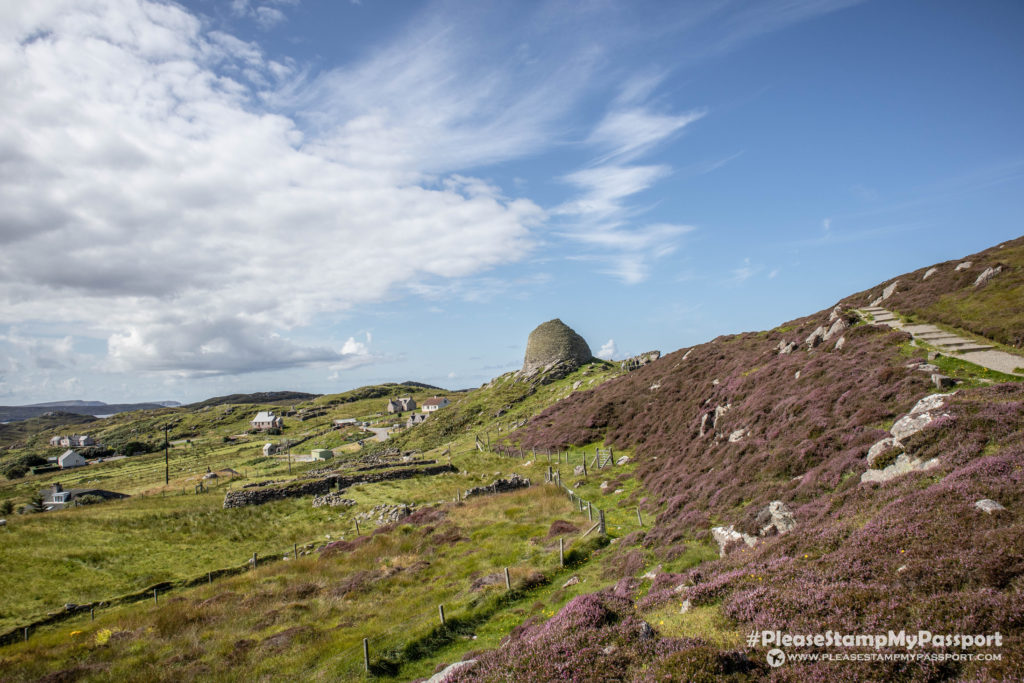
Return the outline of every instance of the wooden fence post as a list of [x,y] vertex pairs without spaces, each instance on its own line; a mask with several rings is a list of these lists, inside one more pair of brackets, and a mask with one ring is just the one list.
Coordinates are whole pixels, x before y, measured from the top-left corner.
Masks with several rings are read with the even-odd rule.
[[561,537],[559,540],[559,556],[560,566],[564,566],[564,541]]
[[505,566],[504,571],[505,581],[507,590],[511,590],[511,585],[509,569]]
[[369,673],[370,668],[369,651],[367,638],[363,638],[362,644],[363,646],[364,670]]
[[297,560],[298,556],[297,547],[297,543],[293,543],[293,560]]
[[252,562],[252,569],[255,570],[257,566],[258,561],[258,557],[256,552],[253,553]]
[[639,523],[641,527],[643,526],[643,522],[640,509],[638,506],[636,509],[636,515]]
[[95,607],[91,607],[90,609],[90,613],[91,621],[95,621]]
[[441,625],[445,625],[446,622],[444,608],[443,604],[439,604],[441,605],[438,605],[440,620]]
[[24,630],[24,641],[26,642],[28,641],[29,627],[25,627]]
[[606,526],[605,515],[604,511],[599,509],[599,531],[602,535],[606,535]]
[[154,588],[153,592],[154,604],[158,604],[158,589]]
[[588,501],[587,505],[588,521],[592,522],[593,520],[593,515],[592,504]]
[[208,584],[211,584],[212,586],[212,572],[208,572]]
[[585,479],[589,476],[588,475],[586,460],[586,454],[584,453],[581,458],[582,462],[583,470],[583,472]]
[[356,536],[358,537],[360,534],[359,520],[355,519]]

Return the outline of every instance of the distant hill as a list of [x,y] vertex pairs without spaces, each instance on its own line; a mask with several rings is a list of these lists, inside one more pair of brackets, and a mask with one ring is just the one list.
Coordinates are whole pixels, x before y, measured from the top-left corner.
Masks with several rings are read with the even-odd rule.
[[5,447],[20,442],[37,433],[65,425],[83,425],[97,421],[93,416],[59,411],[48,411],[37,417],[28,418],[6,424],[0,424],[0,447]]
[[0,406],[0,422],[8,422],[28,419],[52,412],[55,407],[60,408],[60,412],[87,416],[108,415],[137,410],[158,410],[167,407],[157,403],[109,404],[98,402],[60,402],[25,406]]
[[446,391],[445,389],[436,386],[418,382],[412,381],[404,381],[399,384],[399,386],[406,386],[421,389],[429,390]]
[[259,404],[276,403],[288,401],[292,402],[310,400],[320,395],[302,392],[288,391],[277,391],[275,392],[259,392],[247,394],[234,394],[210,398],[200,402],[189,404],[185,407],[195,409],[212,406],[234,404]]

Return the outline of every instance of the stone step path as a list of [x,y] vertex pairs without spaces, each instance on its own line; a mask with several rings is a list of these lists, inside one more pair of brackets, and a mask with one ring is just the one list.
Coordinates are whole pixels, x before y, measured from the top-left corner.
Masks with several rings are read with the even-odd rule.
[[910,333],[914,338],[935,347],[945,354],[954,355],[973,363],[1003,373],[1024,376],[1024,372],[1015,372],[1019,368],[1024,368],[1024,357],[998,350],[992,346],[948,332],[930,324],[904,324],[900,318],[892,312],[877,306],[871,306],[861,309],[862,313],[870,314],[875,324],[881,324]]

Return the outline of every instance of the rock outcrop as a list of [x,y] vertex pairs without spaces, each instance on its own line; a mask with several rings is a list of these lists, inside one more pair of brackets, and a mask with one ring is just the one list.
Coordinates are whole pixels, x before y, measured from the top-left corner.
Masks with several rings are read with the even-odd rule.
[[529,487],[531,484],[530,480],[522,477],[514,472],[508,479],[498,479],[486,486],[476,487],[465,491],[462,496],[465,499],[483,495],[490,495]]
[[552,380],[565,376],[584,364],[594,359],[589,346],[584,339],[559,319],[554,319],[538,326],[529,334],[523,366],[519,374],[528,378],[544,372]]
[[626,371],[631,371],[660,359],[662,353],[658,350],[652,350],[624,360],[620,363],[620,368]]

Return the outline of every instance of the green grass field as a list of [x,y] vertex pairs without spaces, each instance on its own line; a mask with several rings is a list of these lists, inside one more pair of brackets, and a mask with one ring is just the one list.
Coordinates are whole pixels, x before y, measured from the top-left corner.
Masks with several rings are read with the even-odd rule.
[[[262,457],[263,436],[226,444],[223,437],[243,430],[254,411],[250,406],[215,406],[181,418],[171,454],[171,484],[164,486],[164,454],[152,453],[87,468],[0,483],[0,497],[21,501],[53,481],[71,486],[94,486],[130,493],[130,499],[41,514],[12,516],[1,534],[6,549],[0,560],[0,630],[8,630],[70,604],[107,600],[164,581],[183,581],[217,569],[242,566],[255,552],[262,557],[290,554],[293,543],[313,548],[335,541],[356,539],[353,517],[380,504],[438,505],[437,519],[371,536],[365,521],[361,544],[329,557],[318,553],[266,563],[255,571],[165,593],[158,605],[146,602],[100,609],[95,623],[82,615],[36,630],[29,642],[0,650],[0,666],[18,681],[59,670],[86,679],[162,680],[187,676],[233,680],[289,675],[332,679],[362,676],[361,640],[368,637],[376,673],[403,679],[430,675],[439,663],[454,661],[470,650],[497,647],[509,631],[531,617],[546,619],[575,595],[614,583],[619,578],[601,547],[639,529],[633,461],[577,477],[572,468],[593,455],[594,444],[552,457],[550,467],[582,497],[605,511],[609,536],[582,535],[593,524],[561,488],[544,484],[550,457],[532,453],[515,459],[477,450],[476,434],[498,440],[524,419],[576,390],[585,390],[620,373],[609,364],[594,364],[552,384],[531,387],[504,376],[483,391],[456,395],[457,404],[394,440],[399,446],[426,450],[419,458],[451,460],[460,473],[351,486],[343,495],[356,501],[354,508],[312,508],[308,497],[228,510],[222,508],[224,489],[252,482],[289,479],[287,460]],[[287,427],[281,439],[316,433],[337,417],[362,416],[383,402],[376,398],[331,404],[329,414]],[[460,493],[516,471],[535,483],[531,489],[453,503]],[[697,543],[660,570],[677,571],[718,555],[716,549]],[[556,520],[572,523],[578,530],[562,535],[572,567],[559,567],[557,537],[547,533]],[[218,478],[207,493],[194,494],[194,486],[207,470],[236,469],[239,478]],[[654,560],[652,553],[638,546],[634,551],[646,569]],[[291,477],[325,464],[292,464]],[[302,444],[302,451],[332,442],[319,436]],[[445,604],[448,626],[439,630],[438,604]],[[139,430],[149,429],[167,416],[148,416]],[[502,570],[509,567],[514,591],[505,591]],[[562,586],[573,575],[579,583]],[[715,627],[729,635],[727,624]]]

